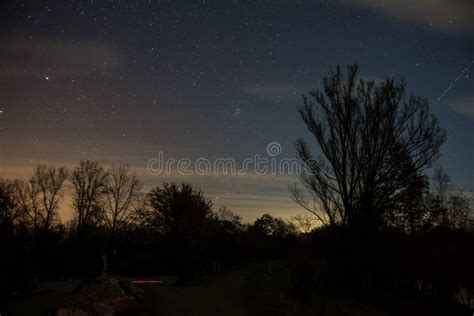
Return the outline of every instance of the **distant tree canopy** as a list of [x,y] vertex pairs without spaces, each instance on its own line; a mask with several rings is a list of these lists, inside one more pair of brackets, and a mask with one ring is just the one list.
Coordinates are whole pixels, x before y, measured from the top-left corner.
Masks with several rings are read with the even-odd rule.
[[147,222],[152,224],[156,231],[160,232],[172,238],[181,240],[185,239],[198,241],[203,237],[214,215],[212,208],[212,202],[206,199],[201,191],[194,190],[190,185],[184,184],[179,185],[164,183],[163,186],[157,186],[150,191],[149,198],[149,204],[150,208],[147,214]]
[[242,223],[242,218],[234,213],[225,206],[221,205],[216,213],[216,217],[221,231],[231,235],[236,235],[244,230],[244,226]]
[[375,231],[382,227],[385,215],[396,207],[406,207],[399,204],[408,199],[410,204],[414,200],[401,197],[407,194],[422,194],[411,191],[410,187],[424,181],[419,174],[438,158],[440,146],[445,142],[446,136],[435,117],[429,114],[428,102],[418,97],[406,95],[404,82],[397,83],[389,78],[378,84],[370,80],[358,79],[358,65],[350,65],[345,76],[339,66],[331,75],[324,77],[322,89],[311,91],[308,96],[303,95],[303,105],[298,109],[301,117],[314,138],[318,150],[317,155],[311,150],[309,143],[302,139],[298,139],[296,147],[298,155],[307,168],[307,172],[301,177],[302,183],[308,190],[310,198],[295,186],[292,190],[293,199],[307,210],[315,215],[325,225],[340,225]]
[[296,232],[296,227],[291,223],[284,221],[283,219],[274,217],[268,214],[264,214],[256,220],[252,227],[253,230],[257,233],[266,236],[279,237],[283,237],[297,233]]

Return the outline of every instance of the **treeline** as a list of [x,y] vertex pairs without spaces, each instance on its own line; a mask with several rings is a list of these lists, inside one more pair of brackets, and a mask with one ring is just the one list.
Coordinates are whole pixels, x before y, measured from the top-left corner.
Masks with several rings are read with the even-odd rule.
[[[212,273],[240,263],[284,259],[288,262],[288,272],[292,280],[292,294],[303,300],[315,292],[327,294],[349,291],[351,295],[358,295],[368,288],[392,289],[398,295],[427,296],[454,302],[459,301],[459,294],[468,303],[471,296],[474,282],[472,246],[474,225],[469,199],[451,185],[448,175],[441,169],[436,169],[430,185],[426,178],[411,188],[410,197],[400,202],[384,219],[381,230],[376,239],[354,233],[342,224],[324,225],[313,214],[295,216],[289,221],[266,214],[250,224],[243,223],[240,217],[224,206],[217,208],[199,191],[186,184],[162,184],[145,193],[137,176],[125,165],[113,166],[106,170],[96,162],[83,161],[71,171],[51,166],[37,166],[29,180],[0,180],[0,217],[2,260],[2,296],[6,297],[14,291],[27,291],[35,288],[35,281],[65,278],[93,279],[102,272],[103,256],[108,256],[108,273],[120,275],[179,275],[181,282],[186,283],[205,274]],[[58,209],[66,189],[70,191],[72,198],[73,219],[65,224],[58,219]]]
[[[162,184],[145,193],[137,176],[125,164],[105,169],[96,162],[83,161],[71,171],[53,166],[37,166],[29,180],[0,180],[0,215],[2,258],[2,282],[4,294],[33,288],[35,280],[66,278],[93,278],[101,273],[103,256],[107,254],[109,273],[123,275],[155,275],[178,274],[183,282],[239,263],[283,258],[288,260],[293,275],[295,294],[304,297],[316,289],[353,286],[362,280],[349,280],[354,277],[368,279],[373,269],[379,271],[381,280],[399,278],[396,286],[414,291],[417,285],[420,291],[434,291],[433,284],[439,283],[440,289],[450,288],[451,296],[466,288],[471,289],[472,273],[462,260],[473,257],[467,251],[474,227],[469,200],[452,187],[448,176],[442,169],[437,169],[430,184],[425,177],[410,189],[410,195],[385,217],[381,234],[367,249],[367,240],[360,241],[341,224],[324,226],[312,215],[298,215],[288,221],[265,214],[251,224],[244,224],[239,216],[223,206],[216,209],[203,193],[186,184]],[[70,190],[72,198],[73,219],[65,224],[59,220],[58,209],[66,189]],[[334,276],[344,277],[344,282],[339,284]]]
[[[2,284],[4,293],[31,288],[34,280],[79,277],[95,277],[101,273],[103,256],[107,254],[109,273],[124,275],[157,275],[178,274],[184,282],[227,265],[250,260],[261,260],[279,257],[288,242],[298,234],[296,225],[282,219],[265,214],[252,224],[244,224],[239,216],[223,206],[217,208],[199,191],[186,184],[164,184],[145,192],[137,176],[125,165],[113,166],[106,169],[96,162],[82,161],[71,172],[64,167],[37,166],[29,180],[0,179],[0,216],[2,259]],[[65,190],[69,190],[72,200],[73,219],[63,224],[59,219],[58,212]]]

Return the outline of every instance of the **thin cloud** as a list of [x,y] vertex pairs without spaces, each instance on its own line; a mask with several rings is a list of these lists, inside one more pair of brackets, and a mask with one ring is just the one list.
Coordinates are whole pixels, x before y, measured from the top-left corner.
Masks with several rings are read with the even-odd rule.
[[[296,96],[300,97],[304,94],[307,94],[311,91],[320,86],[313,86],[309,85],[304,87],[296,87],[292,85],[288,84],[258,84],[254,85],[249,85],[244,87],[243,90],[244,93],[251,96],[260,98],[271,99],[279,98],[291,96]],[[379,84],[385,81],[385,78],[374,76],[370,76],[362,75],[358,78],[361,79],[373,81],[377,84]]]
[[450,104],[453,110],[458,113],[469,117],[474,118],[474,95],[464,97],[453,100]]
[[338,0],[345,4],[350,3],[375,9],[383,12],[388,15],[401,19],[411,21],[428,26],[441,31],[456,32],[474,32],[474,1],[470,0],[387,0],[383,1],[377,0]]
[[35,80],[48,78],[56,80],[68,80],[80,75],[87,75],[93,73],[110,71],[116,69],[121,65],[123,58],[121,52],[114,46],[95,41],[90,41],[82,40],[78,41],[66,40],[44,37],[30,37],[22,34],[14,33],[5,33],[0,35],[2,46],[0,53],[0,82],[20,82],[27,83]]
[[256,85],[251,85],[244,87],[244,93],[257,97],[264,98],[269,98],[284,97],[294,95],[301,95],[304,91],[293,86],[288,84],[258,84]]

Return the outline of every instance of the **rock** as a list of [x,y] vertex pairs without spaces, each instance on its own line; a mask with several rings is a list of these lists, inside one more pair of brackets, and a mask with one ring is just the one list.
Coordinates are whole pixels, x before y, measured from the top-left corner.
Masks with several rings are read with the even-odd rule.
[[[135,297],[141,297],[142,291],[129,281],[123,278],[110,276],[98,279],[98,282],[88,284],[83,287],[70,298],[65,306],[67,308],[59,310],[57,316],[74,316],[101,315],[110,316],[125,311],[133,302]],[[85,314],[70,314],[73,312],[77,312]]]

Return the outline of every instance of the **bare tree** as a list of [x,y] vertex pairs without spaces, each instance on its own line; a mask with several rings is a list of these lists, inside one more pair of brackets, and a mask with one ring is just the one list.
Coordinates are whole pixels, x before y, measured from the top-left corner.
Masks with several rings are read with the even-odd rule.
[[431,182],[432,200],[431,211],[433,220],[438,222],[438,224],[444,226],[448,226],[448,206],[450,190],[451,190],[450,185],[451,180],[447,173],[442,168],[438,166],[434,171]]
[[73,185],[73,210],[74,208],[77,224],[77,230],[81,230],[83,227],[97,223],[103,219],[103,198],[107,181],[107,172],[96,162],[87,161],[81,161],[77,167],[73,171],[70,179]]
[[306,234],[312,231],[315,226],[315,222],[317,221],[315,217],[305,214],[299,214],[294,216],[293,217],[292,215],[291,220],[293,224],[297,229],[297,230],[303,234]]
[[441,167],[437,167],[433,173],[431,185],[431,200],[430,211],[433,222],[441,226],[449,227],[452,229],[467,229],[469,225],[471,209],[469,198],[458,188],[451,184],[451,180],[449,176]]
[[38,165],[35,170],[32,177],[28,181],[16,180],[14,183],[18,200],[23,213],[32,229],[36,233],[40,231],[48,231],[57,219],[57,212],[59,201],[61,197],[64,184],[68,177],[68,173],[66,169],[62,167],[58,168]]
[[40,190],[38,182],[31,178],[27,181],[23,180],[15,180],[14,183],[16,194],[18,198],[22,215],[23,215],[25,224],[36,234],[40,229],[43,218],[40,206],[39,195]]
[[316,157],[308,144],[304,139],[299,139],[296,146],[298,155],[307,168],[307,172],[301,177],[303,185],[308,189],[310,199],[297,188],[293,189],[293,199],[315,215],[326,225],[339,224],[354,227],[364,227],[371,230],[381,227],[383,220],[383,214],[388,208],[397,192],[404,187],[407,174],[403,170],[413,170],[412,174],[421,172],[437,159],[440,146],[445,142],[445,132],[439,127],[437,118],[429,114],[428,104],[426,100],[414,96],[406,97],[404,82],[398,83],[389,78],[377,85],[371,80],[357,80],[358,65],[350,65],[345,77],[339,67],[331,75],[324,78],[322,90],[310,91],[310,98],[303,96],[303,105],[299,109],[299,113],[315,140],[319,151]]
[[469,229],[469,223],[471,215],[472,210],[470,206],[469,198],[465,197],[463,193],[459,193],[456,195],[451,195],[449,200],[448,219],[448,226],[455,230],[459,229],[461,230],[465,230]]
[[39,190],[39,196],[42,212],[42,229],[46,231],[50,229],[51,226],[56,219],[57,215],[57,210],[62,188],[68,177],[68,171],[63,167],[58,168],[54,167],[47,167],[40,164],[35,170],[32,181],[37,183]]
[[438,166],[439,167],[436,167],[433,173],[432,180],[431,185],[432,183],[432,190],[433,194],[439,198],[443,203],[443,204],[447,202],[448,191],[450,187],[450,182],[451,180],[449,176],[444,170],[443,168]]
[[216,212],[216,215],[219,221],[225,221],[237,223],[241,222],[242,218],[238,215],[233,212],[225,205],[221,205]]
[[118,166],[112,166],[108,171],[108,179],[105,190],[105,221],[111,231],[112,240],[114,239],[118,230],[123,229],[132,219],[135,210],[142,206],[140,204],[143,198],[142,187],[136,175],[130,172],[129,166],[125,165],[120,165]]

